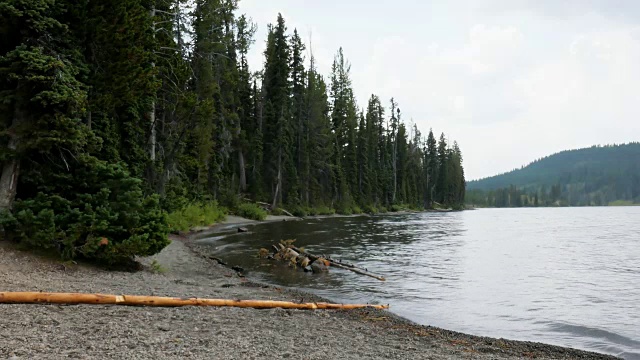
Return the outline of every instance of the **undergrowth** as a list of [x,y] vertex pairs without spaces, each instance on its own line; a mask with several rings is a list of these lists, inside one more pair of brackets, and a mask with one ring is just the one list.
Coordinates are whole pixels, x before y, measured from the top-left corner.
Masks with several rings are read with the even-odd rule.
[[226,218],[227,210],[223,207],[219,206],[216,200],[204,203],[192,203],[183,208],[170,213],[167,218],[169,227],[171,232],[186,231],[198,226],[209,226],[222,221]]

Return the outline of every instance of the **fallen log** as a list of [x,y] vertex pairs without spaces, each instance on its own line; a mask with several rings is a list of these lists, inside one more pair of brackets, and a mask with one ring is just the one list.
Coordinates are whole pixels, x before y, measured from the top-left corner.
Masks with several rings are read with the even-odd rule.
[[198,306],[206,306],[252,308],[262,309],[273,308],[299,309],[308,310],[321,309],[342,310],[365,308],[388,309],[390,305],[350,304],[336,304],[320,302],[316,303],[297,303],[284,301],[262,300],[241,300],[219,299],[189,298],[162,297],[156,296],[115,295],[109,294],[67,293],[21,292],[0,292],[0,303],[23,304],[36,304],[40,303],[59,304],[68,304],[72,305],[83,304],[121,305],[136,306],[167,307]]
[[387,281],[384,277],[373,274],[355,267],[351,267],[342,265],[329,260],[332,266],[340,268],[347,270],[349,270],[356,273],[374,278],[381,281]]
[[[248,202],[253,202],[256,204],[261,205],[270,211],[274,209],[272,209],[272,204],[267,203],[258,201],[252,201],[251,199],[245,198],[243,199]],[[291,213],[284,209],[280,208],[281,211],[286,215],[290,217],[296,217]]]
[[[330,263],[331,266],[351,271],[356,273],[374,278],[381,281],[387,281],[384,277],[373,274],[364,269],[359,268],[354,265],[350,264],[344,264],[340,262],[329,259],[325,259]],[[321,257],[303,251],[294,246],[290,246],[293,250],[308,257],[310,260],[315,261]]]

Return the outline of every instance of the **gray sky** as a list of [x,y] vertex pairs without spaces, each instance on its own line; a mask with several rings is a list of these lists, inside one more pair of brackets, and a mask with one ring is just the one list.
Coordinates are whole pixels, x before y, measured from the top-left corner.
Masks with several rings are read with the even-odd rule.
[[282,13],[291,32],[296,27],[307,44],[311,40],[320,71],[327,76],[335,53],[341,45],[352,66],[352,79],[359,106],[364,108],[371,93],[376,93],[386,102],[393,96],[399,104],[406,123],[412,119],[425,134],[431,126],[438,137],[442,131],[452,140],[457,140],[462,150],[467,179],[475,179],[507,171],[554,152],[597,144],[618,143],[640,140],[640,0],[441,0],[437,1],[409,0],[241,0],[239,8],[258,24],[258,32],[250,59],[253,70],[262,67],[267,25],[275,22],[278,12]]

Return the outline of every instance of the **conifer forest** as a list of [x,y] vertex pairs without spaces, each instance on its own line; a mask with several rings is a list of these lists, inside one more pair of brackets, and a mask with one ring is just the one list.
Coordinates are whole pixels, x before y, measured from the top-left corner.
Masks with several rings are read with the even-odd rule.
[[[281,208],[303,216],[325,211],[345,214],[382,212],[400,208],[425,209],[436,207],[461,208],[466,194],[461,150],[456,142],[406,122],[411,116],[401,111],[401,99],[383,99],[373,94],[363,105],[355,101],[347,49],[337,48],[330,74],[320,74],[310,44],[278,14],[268,29],[268,39],[255,39],[256,26],[248,15],[238,14],[238,0],[1,0],[0,5],[0,205],[3,236],[29,247],[41,248],[67,258],[84,258],[108,263],[156,253],[168,244],[172,216],[189,207],[215,207],[233,212],[245,203],[265,202],[273,210]],[[248,53],[255,41],[267,41],[262,68],[249,68]]]

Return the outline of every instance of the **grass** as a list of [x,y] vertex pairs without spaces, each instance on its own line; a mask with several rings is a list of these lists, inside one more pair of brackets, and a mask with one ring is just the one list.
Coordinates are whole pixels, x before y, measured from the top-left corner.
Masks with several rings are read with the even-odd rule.
[[218,205],[216,201],[212,201],[205,203],[194,203],[174,212],[170,213],[167,218],[169,227],[172,232],[183,231],[187,231],[195,227],[202,226],[209,226],[222,221],[226,218],[226,209]]
[[633,201],[629,200],[615,200],[617,201],[609,202],[608,206],[640,206],[640,204],[634,203]]
[[150,271],[154,273],[162,274],[166,273],[167,270],[156,260],[155,259],[151,262],[150,267]]
[[249,203],[244,203],[239,205],[235,212],[237,215],[248,219],[261,221],[266,219],[267,215],[266,211],[255,204]]

